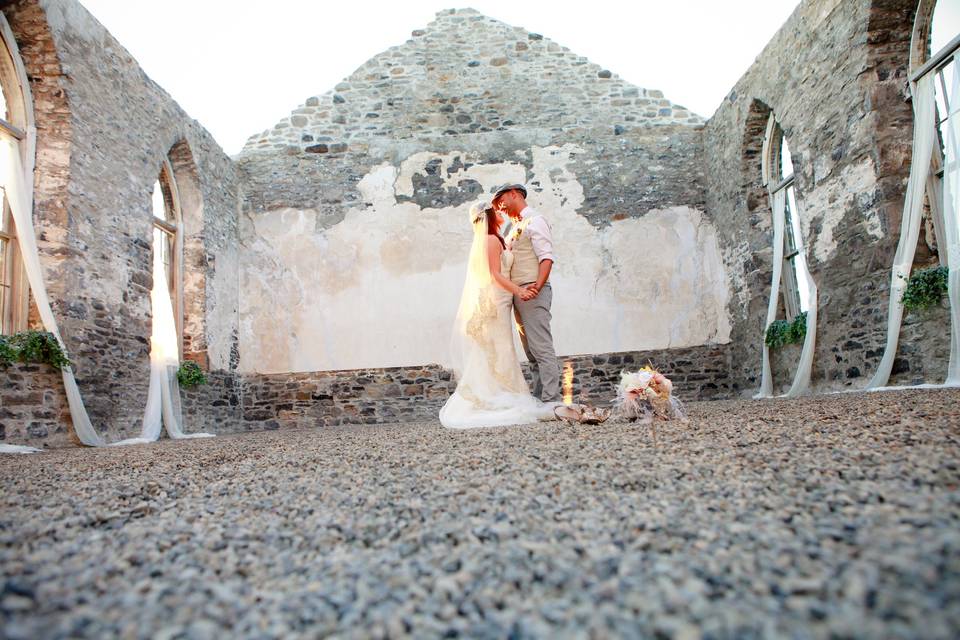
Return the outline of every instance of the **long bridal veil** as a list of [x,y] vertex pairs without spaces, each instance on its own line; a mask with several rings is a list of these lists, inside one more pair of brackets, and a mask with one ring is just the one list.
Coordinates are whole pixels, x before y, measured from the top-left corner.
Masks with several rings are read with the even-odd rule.
[[477,352],[479,347],[476,326],[471,336],[470,327],[480,322],[485,308],[488,312],[495,305],[493,283],[489,268],[486,245],[486,223],[484,209],[480,204],[474,204],[470,210],[470,218],[473,229],[473,237],[468,259],[465,279],[451,339],[450,350],[453,370],[460,381],[466,369],[481,354]]

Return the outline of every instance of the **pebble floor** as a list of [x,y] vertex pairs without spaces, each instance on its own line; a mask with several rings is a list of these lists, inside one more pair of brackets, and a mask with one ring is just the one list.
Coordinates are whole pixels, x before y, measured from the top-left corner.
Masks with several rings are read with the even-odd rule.
[[656,447],[647,429],[625,423],[573,428],[554,423],[466,432],[448,432],[435,423],[270,432],[97,450],[72,448],[31,456],[1,456],[0,567],[0,638],[136,638],[411,637],[544,638],[958,637],[960,623],[960,391],[919,390],[784,400],[693,403],[689,425],[662,426]]

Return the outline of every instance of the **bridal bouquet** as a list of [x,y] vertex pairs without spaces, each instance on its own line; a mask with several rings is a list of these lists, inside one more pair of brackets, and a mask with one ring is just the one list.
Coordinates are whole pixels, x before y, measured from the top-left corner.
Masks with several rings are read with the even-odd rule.
[[678,419],[686,422],[686,413],[680,400],[672,396],[673,383],[663,374],[648,366],[636,372],[623,372],[619,386],[617,403],[622,416],[631,420],[640,420],[644,422],[651,422],[655,419],[665,420]]

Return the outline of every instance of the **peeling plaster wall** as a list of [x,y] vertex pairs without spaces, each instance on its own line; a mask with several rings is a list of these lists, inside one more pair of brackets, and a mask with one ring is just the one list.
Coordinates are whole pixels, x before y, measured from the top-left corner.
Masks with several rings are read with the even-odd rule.
[[[905,188],[909,174],[913,120],[907,88],[910,41],[917,0],[807,0],[801,3],[729,94],[704,128],[707,209],[720,230],[724,259],[736,292],[730,307],[737,377],[746,391],[759,389],[761,352],[772,267],[772,234],[769,201],[761,177],[761,148],[767,112],[773,110],[787,137],[795,170],[797,202],[808,264],[820,291],[816,350],[813,367],[814,389],[864,388],[881,358],[886,337],[890,271],[897,242]],[[946,370],[949,333],[946,313],[936,309],[927,318],[907,314],[890,383],[942,382]],[[787,349],[774,358],[774,381],[781,391],[790,386],[800,351]],[[928,251],[918,251],[915,269],[936,261]]]
[[530,201],[552,224],[555,242],[553,332],[560,354],[595,354],[724,343],[730,341],[729,303],[731,292],[717,231],[705,208],[702,119],[671,102],[659,92],[634,86],[539,35],[492,20],[468,9],[443,12],[409,41],[372,58],[330,92],[311,97],[273,129],[251,139],[237,160],[246,185],[241,235],[241,371],[272,373],[449,363],[448,345],[471,240],[467,208],[505,183],[526,183]]
[[726,311],[729,289],[715,228],[698,208],[680,205],[649,210],[642,217],[613,219],[598,229],[580,213],[585,193],[570,165],[587,151],[575,145],[535,147],[514,155],[531,157],[530,168],[519,161],[483,163],[470,151],[440,153],[416,152],[396,163],[384,162],[372,167],[357,183],[361,202],[346,208],[342,220],[324,229],[317,210],[285,207],[246,216],[242,228],[244,253],[241,271],[241,371],[268,373],[450,363],[448,345],[472,236],[466,213],[476,194],[453,206],[423,207],[413,201],[416,180],[430,167],[443,178],[434,190],[456,189],[464,183],[475,183],[486,197],[502,183],[527,181],[531,186],[529,203],[546,215],[553,228],[557,260],[551,281],[554,289],[553,330],[559,354],[600,353],[680,347],[729,341],[730,327]]

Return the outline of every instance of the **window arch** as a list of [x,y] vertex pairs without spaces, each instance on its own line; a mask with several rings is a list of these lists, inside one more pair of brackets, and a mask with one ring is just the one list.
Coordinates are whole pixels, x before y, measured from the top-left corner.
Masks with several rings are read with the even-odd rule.
[[914,27],[911,60],[911,81],[916,82],[924,76],[932,76],[936,114],[934,132],[935,140],[925,192],[924,230],[925,244],[936,253],[936,260],[942,265],[947,266],[946,233],[944,214],[944,166],[947,138],[947,128],[953,118],[960,117],[960,96],[952,95],[952,81],[957,63],[956,53],[960,44],[960,5],[950,1],[920,0]]
[[769,109],[761,155],[762,180],[769,195],[773,226],[773,270],[763,342],[763,365],[761,387],[757,397],[769,397],[773,395],[773,374],[770,359],[770,346],[766,341],[766,336],[777,317],[779,308],[783,308],[787,321],[804,324],[805,330],[802,348],[793,381],[785,396],[795,397],[806,392],[810,384],[816,340],[818,289],[807,267],[795,187],[793,159],[786,137],[773,112]]
[[[4,16],[0,13],[0,138],[5,142],[14,144],[26,162],[30,154],[26,150],[27,132],[32,125],[32,110],[30,106],[29,95],[24,89],[26,77],[12,32]],[[29,288],[17,239],[17,232],[9,202],[10,196],[6,189],[15,188],[4,179],[1,185],[3,203],[0,213],[0,334],[8,334],[27,328]],[[7,167],[1,167],[0,175],[6,175]],[[32,188],[32,184],[26,184],[25,188]]]
[[810,287],[796,194],[792,157],[787,139],[772,111],[768,118],[762,153],[763,180],[773,202],[782,196],[784,203],[783,209],[784,219],[784,243],[783,266],[781,273],[782,286],[781,290],[786,319],[792,319],[809,309]]
[[154,184],[151,201],[153,217],[153,243],[154,251],[159,252],[164,266],[165,284],[170,297],[177,337],[178,351],[182,354],[183,318],[183,289],[182,282],[183,228],[180,201],[173,169],[168,159],[164,158],[159,175]]

